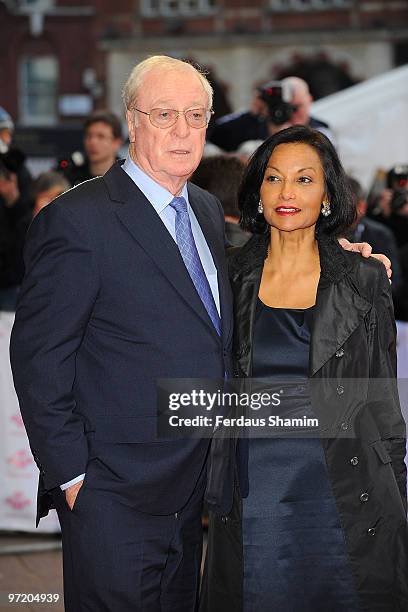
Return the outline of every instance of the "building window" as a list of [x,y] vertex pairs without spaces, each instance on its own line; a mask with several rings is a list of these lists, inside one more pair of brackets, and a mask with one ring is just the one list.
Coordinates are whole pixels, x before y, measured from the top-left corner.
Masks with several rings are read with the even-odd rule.
[[26,125],[54,125],[57,121],[57,100],[58,78],[58,63],[56,58],[52,56],[34,56],[23,58],[20,65],[20,98],[21,102],[20,115],[20,122]]
[[38,11],[46,11],[54,7],[54,0],[18,0],[18,6],[19,10],[23,12]]
[[304,11],[313,10],[336,9],[349,8],[352,4],[352,0],[270,0],[270,6],[272,10],[283,12],[284,11]]
[[206,16],[214,13],[216,9],[216,0],[142,0],[141,5],[141,13],[143,17],[189,17]]

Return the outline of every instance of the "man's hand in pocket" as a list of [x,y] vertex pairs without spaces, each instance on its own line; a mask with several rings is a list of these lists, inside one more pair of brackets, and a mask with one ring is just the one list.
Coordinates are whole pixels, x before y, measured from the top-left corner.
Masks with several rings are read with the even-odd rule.
[[72,510],[74,506],[75,502],[77,496],[79,491],[83,484],[83,481],[81,481],[77,483],[72,485],[64,491],[65,493],[67,503],[70,509]]

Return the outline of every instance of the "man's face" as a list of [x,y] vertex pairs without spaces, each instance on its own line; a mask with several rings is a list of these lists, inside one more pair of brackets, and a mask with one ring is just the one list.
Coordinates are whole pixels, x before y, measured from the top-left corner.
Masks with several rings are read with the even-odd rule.
[[8,128],[1,128],[0,131],[0,138],[8,147],[11,145],[12,137],[12,131]]
[[[163,129],[152,125],[148,116],[130,109],[127,114],[132,157],[139,167],[157,182],[174,194],[178,193],[185,182],[197,167],[201,159],[205,142],[206,127],[198,128],[189,126],[184,115],[180,115],[174,125]],[[172,70],[172,71],[156,69],[148,73],[145,77],[137,99],[132,106],[148,113],[153,109],[174,109],[180,111],[201,108],[208,109],[208,97],[199,78],[189,68]]]
[[294,95],[290,103],[297,107],[297,110],[293,114],[290,119],[290,124],[294,125],[298,124],[307,126],[309,122],[310,116],[310,110],[312,102],[312,97],[308,92],[295,90]]
[[84,146],[87,157],[91,163],[107,163],[110,161],[114,161],[122,142],[120,138],[115,138],[113,134],[111,126],[106,123],[101,121],[98,121],[88,126],[85,132],[84,139]]

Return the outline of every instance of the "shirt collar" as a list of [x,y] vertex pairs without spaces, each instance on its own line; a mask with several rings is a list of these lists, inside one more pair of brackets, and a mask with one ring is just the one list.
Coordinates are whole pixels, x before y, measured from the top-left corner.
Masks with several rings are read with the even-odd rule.
[[[128,154],[122,168],[131,178],[153,206],[158,214],[161,214],[166,207],[170,204],[174,196],[170,192],[155,181],[142,170],[140,168],[133,160],[128,151]],[[181,197],[184,197],[189,207],[187,183],[185,183],[180,194]]]

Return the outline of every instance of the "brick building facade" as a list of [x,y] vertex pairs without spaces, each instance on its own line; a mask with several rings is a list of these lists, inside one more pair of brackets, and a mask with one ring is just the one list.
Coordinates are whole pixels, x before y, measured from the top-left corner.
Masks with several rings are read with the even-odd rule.
[[136,62],[150,54],[165,53],[180,57],[190,57],[203,64],[224,84],[233,110],[248,105],[254,84],[296,70],[301,73],[308,65],[326,68],[326,90],[315,87],[319,96],[341,87],[333,73],[343,74],[345,84],[371,77],[408,61],[408,0],[114,0],[0,0],[0,102],[22,126],[45,126],[78,124],[90,110],[107,106],[121,113],[120,89],[126,75]]

